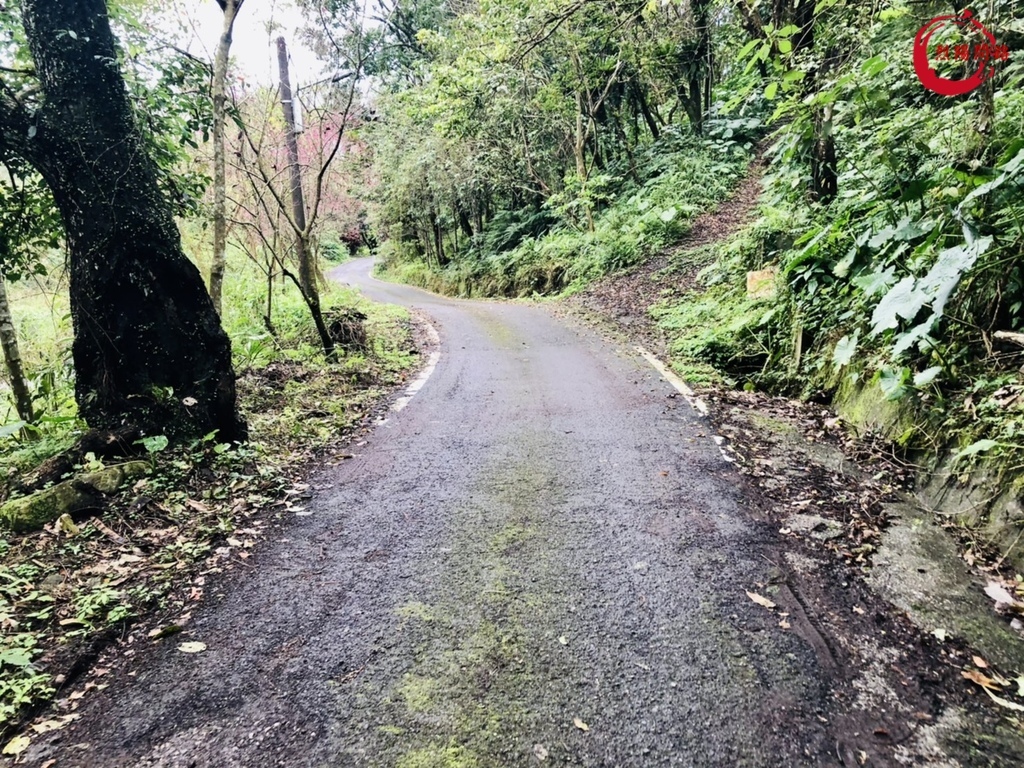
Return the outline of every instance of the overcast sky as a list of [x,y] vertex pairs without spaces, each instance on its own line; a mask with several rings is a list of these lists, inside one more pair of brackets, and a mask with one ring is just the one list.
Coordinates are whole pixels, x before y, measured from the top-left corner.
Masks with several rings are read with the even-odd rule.
[[[303,23],[301,14],[290,0],[245,0],[235,24],[231,56],[239,73],[261,84],[277,83],[276,37],[284,35],[288,43],[291,61],[291,75],[293,86],[319,80],[322,65],[311,51],[300,44],[297,32]],[[222,29],[223,15],[216,0],[178,0],[178,21],[182,26],[185,37],[184,43],[191,52],[211,62]],[[268,25],[274,25],[273,32],[268,31]]]

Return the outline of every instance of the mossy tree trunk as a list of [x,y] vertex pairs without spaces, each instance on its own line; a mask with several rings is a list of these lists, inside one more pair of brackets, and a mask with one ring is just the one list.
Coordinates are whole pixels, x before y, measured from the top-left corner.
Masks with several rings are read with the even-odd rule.
[[73,354],[76,376],[76,397],[81,414],[92,427],[113,430],[132,424],[149,434],[196,435],[216,429],[223,440],[244,438],[246,426],[238,413],[229,342],[197,268],[184,255],[170,205],[158,188],[158,170],[139,131],[120,69],[104,0],[23,0],[23,22],[44,99],[33,110],[11,98],[0,100],[0,150],[19,154],[41,173],[51,190],[65,227],[70,266],[70,297],[74,333]]

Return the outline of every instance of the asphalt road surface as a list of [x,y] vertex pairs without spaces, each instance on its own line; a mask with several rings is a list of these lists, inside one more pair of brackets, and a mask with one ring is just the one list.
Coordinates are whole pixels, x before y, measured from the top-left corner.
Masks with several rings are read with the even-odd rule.
[[831,668],[818,647],[744,594],[769,590],[778,558],[776,535],[744,501],[740,481],[697,413],[638,355],[537,305],[456,301],[371,279],[368,259],[339,267],[331,277],[360,287],[369,298],[411,306],[431,319],[441,336],[440,358],[431,376],[404,409],[376,428],[351,460],[319,473],[310,516],[298,518],[251,560],[256,568],[230,576],[190,625],[187,639],[207,643],[206,653],[182,655],[170,641],[142,652],[133,669],[84,705],[82,718],[41,759],[57,759],[57,766],[396,766],[400,768],[485,768],[496,766],[779,766],[840,764]]

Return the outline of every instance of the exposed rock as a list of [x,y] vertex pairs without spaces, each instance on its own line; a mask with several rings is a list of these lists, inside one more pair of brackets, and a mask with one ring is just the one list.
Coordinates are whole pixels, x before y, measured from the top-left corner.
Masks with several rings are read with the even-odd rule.
[[127,481],[148,474],[150,467],[149,463],[142,461],[134,461],[91,472],[83,473],[73,478],[27,496],[8,501],[0,509],[0,521],[12,530],[18,532],[36,530],[66,514],[97,506],[101,503],[104,496],[115,492]]
[[778,271],[777,267],[773,266],[762,270],[752,271],[748,271],[746,279],[746,287],[748,297],[754,299],[774,297],[776,292],[775,283]]
[[810,514],[794,514],[786,519],[785,526],[794,532],[804,534],[820,540],[826,540],[838,538],[844,535],[844,526],[836,520]]
[[885,597],[909,614],[912,620],[926,631],[941,629],[966,640],[988,659],[1009,670],[1024,669],[1024,644],[1003,619],[993,611],[989,600],[982,595],[981,582],[967,567],[959,556],[954,540],[933,521],[931,514],[905,503],[886,505],[893,524],[885,532],[868,578],[869,583]]

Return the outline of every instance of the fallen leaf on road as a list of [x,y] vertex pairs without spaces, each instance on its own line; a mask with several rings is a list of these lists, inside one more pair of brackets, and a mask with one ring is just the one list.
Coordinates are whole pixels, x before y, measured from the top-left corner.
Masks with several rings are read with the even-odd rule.
[[856,613],[860,615],[864,615],[866,613],[865,609],[862,608],[858,606],[854,606],[852,610]]
[[972,658],[973,663],[980,669],[986,669],[988,666],[987,662],[980,656],[974,655]]
[[1018,685],[1017,695],[1024,697],[1024,676],[1020,676],[1013,681]]
[[558,640],[561,644],[566,645],[568,644],[568,640],[566,636],[564,635],[563,635],[558,638]]
[[996,603],[996,610],[1003,610],[1009,609],[1018,612],[1024,612],[1024,604],[1019,601],[1002,585],[997,582],[991,581],[986,585],[984,592]]
[[183,627],[179,625],[170,625],[159,628],[150,631],[147,636],[151,639],[156,640],[175,634],[182,631]]
[[783,620],[779,622],[779,626],[784,629],[789,629],[791,626],[789,622],[787,620],[783,619]]
[[80,528],[73,520],[69,514],[65,513],[59,517],[57,522],[59,528],[69,535],[73,536],[80,534]]
[[182,643],[178,646],[178,650],[185,653],[198,653],[206,650],[207,648],[206,644],[199,642],[191,641],[193,642],[186,642]]
[[988,688],[984,688],[986,692],[993,701],[1002,707],[1019,712],[1024,712],[1024,705],[1021,705],[1002,698],[993,694]]
[[770,600],[756,593],[748,591],[745,593],[752,601],[766,608],[771,609],[775,608],[776,604]]
[[33,724],[31,727],[34,732],[41,734],[61,729],[67,724],[67,721],[47,720],[42,722]]
[[930,633],[937,638],[940,642],[944,642],[948,636],[947,630],[939,628],[934,630]]
[[547,749],[543,745],[539,744],[535,744],[533,750],[534,754],[538,760],[542,761],[546,760],[549,754]]
[[21,735],[22,736],[17,736],[10,740],[2,750],[2,754],[9,755],[19,755],[28,747],[32,740],[27,736]]
[[987,689],[997,690],[998,687],[995,681],[980,672],[976,670],[964,670],[961,674],[964,678],[974,683]]
[[573,722],[576,727],[585,732],[590,730],[589,726],[583,721],[579,718],[574,718]]

